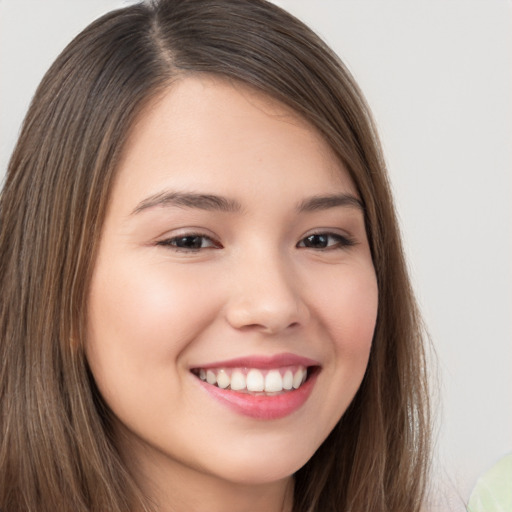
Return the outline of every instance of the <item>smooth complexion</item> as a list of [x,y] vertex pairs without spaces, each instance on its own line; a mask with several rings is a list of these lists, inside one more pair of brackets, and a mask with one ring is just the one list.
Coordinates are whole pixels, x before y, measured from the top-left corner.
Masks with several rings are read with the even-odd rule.
[[[358,389],[366,369],[377,313],[377,286],[361,207],[350,176],[317,131],[286,107],[244,85],[206,76],[179,79],[145,110],[131,131],[111,196],[90,291],[86,353],[98,388],[115,416],[120,449],[143,489],[157,502],[159,511],[291,511],[292,474],[307,462],[343,414]],[[198,378],[199,369],[243,358],[279,367],[287,356],[314,361],[314,382],[305,382],[312,388],[304,401],[274,416],[252,415],[213,395],[225,392]],[[265,404],[265,394],[256,399]]]

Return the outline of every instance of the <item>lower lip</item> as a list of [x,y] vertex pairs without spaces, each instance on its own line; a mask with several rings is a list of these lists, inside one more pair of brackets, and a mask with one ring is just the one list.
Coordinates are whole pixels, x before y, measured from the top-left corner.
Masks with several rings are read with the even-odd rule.
[[253,418],[264,420],[272,420],[286,417],[301,408],[308,398],[315,384],[318,372],[314,372],[300,388],[277,395],[255,395],[247,393],[241,393],[234,391],[220,388],[197,379],[198,383],[214,398],[238,413]]

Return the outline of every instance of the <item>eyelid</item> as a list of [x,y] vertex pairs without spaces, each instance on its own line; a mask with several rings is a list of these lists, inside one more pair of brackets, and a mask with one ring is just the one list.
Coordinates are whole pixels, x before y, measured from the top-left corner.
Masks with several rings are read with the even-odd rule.
[[[222,248],[222,244],[217,241],[215,237],[200,230],[187,230],[185,229],[175,234],[169,235],[156,241],[155,245],[165,247],[178,252],[198,252],[211,249],[217,249]],[[187,238],[199,238],[208,240],[211,244],[206,247],[199,247],[195,248],[179,247],[173,243],[180,239],[184,239]]]
[[[339,249],[341,250],[349,248],[353,246],[357,243],[355,239],[351,236],[347,234],[340,233],[331,229],[318,229],[311,232],[305,234],[299,241],[296,246],[300,248],[310,248],[314,250],[322,251]],[[337,243],[329,245],[325,247],[319,248],[309,247],[305,245],[301,245],[306,239],[315,235],[329,237],[337,239]]]
[[[155,242],[155,245],[171,249],[177,252],[187,252],[196,253],[206,250],[223,248],[222,244],[218,241],[216,237],[200,229],[188,228],[183,228],[174,233],[170,233],[166,236],[162,237]],[[301,238],[296,244],[296,248],[303,248],[317,250],[317,251],[338,250],[347,249],[357,244],[355,239],[350,235],[346,233],[341,233],[335,229],[319,228],[306,233]],[[186,238],[199,238],[209,241],[208,245],[204,247],[181,247],[177,245],[176,241]],[[323,236],[329,238],[334,239],[335,243],[328,244],[324,247],[312,247],[305,244],[304,241],[313,236]]]

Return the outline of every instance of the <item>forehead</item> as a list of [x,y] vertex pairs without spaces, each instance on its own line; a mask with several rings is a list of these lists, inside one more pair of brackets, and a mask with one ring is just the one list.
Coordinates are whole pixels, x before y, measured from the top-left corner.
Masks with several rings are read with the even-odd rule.
[[244,84],[206,75],[180,78],[152,101],[142,112],[132,127],[123,154],[118,172],[118,182],[134,185],[148,193],[155,192],[172,184],[173,188],[200,189],[207,186],[210,192],[227,194],[240,183],[259,185],[265,181],[272,187],[292,192],[297,187],[310,187],[310,195],[325,193],[325,187],[340,187],[349,192],[356,193],[348,173],[318,130],[291,109],[272,98]]

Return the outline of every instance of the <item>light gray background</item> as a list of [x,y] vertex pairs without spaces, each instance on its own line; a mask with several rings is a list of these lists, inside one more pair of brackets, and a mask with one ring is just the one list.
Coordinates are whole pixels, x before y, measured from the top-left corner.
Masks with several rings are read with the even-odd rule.
[[[440,396],[437,476],[465,499],[479,474],[512,449],[512,272],[511,199],[512,185],[512,3],[506,0],[275,0],[317,30],[346,62],[367,96],[379,126],[393,185],[413,278],[438,357]],[[43,73],[67,42],[90,21],[106,11],[134,2],[113,0],[0,0],[0,177],[4,174],[26,107]]]

